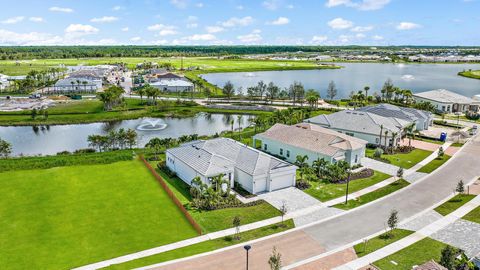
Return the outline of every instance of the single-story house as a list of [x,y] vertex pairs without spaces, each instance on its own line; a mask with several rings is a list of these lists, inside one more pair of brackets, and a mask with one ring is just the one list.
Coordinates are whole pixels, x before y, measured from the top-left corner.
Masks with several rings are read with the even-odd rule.
[[212,178],[223,173],[233,187],[239,183],[246,190],[253,194],[263,193],[294,186],[296,181],[296,173],[297,167],[291,164],[231,139],[227,138],[217,138],[209,140],[203,140],[186,143],[166,151],[166,163],[167,167],[186,183],[190,185],[193,178],[198,176],[204,183],[209,184]]
[[188,92],[193,91],[194,87],[194,84],[189,81],[185,79],[173,79],[175,80],[167,79],[163,79],[152,83],[150,83],[150,85],[159,89],[162,91],[169,92]]
[[[412,122],[397,118],[381,116],[370,112],[346,110],[327,115],[323,114],[304,120],[304,122],[314,124],[337,131],[344,134],[364,140],[371,144],[378,144],[390,146],[398,145],[405,132],[405,128],[411,124]],[[392,136],[395,132],[395,136],[394,142]],[[388,134],[385,136],[385,131]]]
[[146,76],[146,80],[150,83],[152,83],[164,80],[187,80],[185,77],[180,75],[169,72],[166,72],[162,73],[155,73],[147,74]]
[[413,97],[416,102],[429,102],[435,107],[437,111],[444,113],[452,113],[459,112],[463,113],[469,111],[473,111],[478,112],[480,104],[476,100],[444,89],[439,89],[418,93],[413,94]]
[[49,91],[59,92],[64,93],[93,93],[102,88],[101,82],[95,81],[90,80],[86,78],[72,78],[68,77],[70,78],[61,79],[57,81],[53,87],[53,89],[49,89]]
[[370,112],[371,113],[386,117],[392,117],[408,121],[415,123],[416,129],[419,131],[428,130],[429,126],[433,125],[433,117],[432,113],[427,111],[406,107],[401,107],[390,104],[381,104],[372,106],[368,106],[359,108],[356,111]]
[[306,123],[296,124],[291,126],[282,124],[276,124],[265,132],[255,135],[253,139],[255,146],[256,140],[261,140],[262,149],[266,152],[283,158],[288,161],[294,163],[298,155],[302,156],[307,155],[309,165],[319,158],[333,163],[342,160],[347,161],[351,166],[361,164],[361,160],[365,155],[365,150],[367,141],[312,124]]
[[0,90],[3,90],[9,86],[10,84],[9,79],[8,81],[9,76],[2,74],[0,74]]

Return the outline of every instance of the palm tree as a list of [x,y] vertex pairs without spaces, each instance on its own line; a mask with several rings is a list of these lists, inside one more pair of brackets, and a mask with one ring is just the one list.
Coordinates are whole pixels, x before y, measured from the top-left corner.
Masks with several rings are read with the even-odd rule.
[[367,98],[368,101],[368,92],[370,89],[370,87],[369,86],[365,86],[364,89],[365,93],[365,97]]
[[243,118],[243,116],[242,115],[238,115],[237,118],[239,129],[239,140],[241,140],[241,133],[242,129],[241,126]]
[[398,134],[397,132],[392,132],[392,143],[391,150],[392,154],[394,149],[395,151],[396,145],[395,139]]
[[378,146],[380,147],[381,145],[382,136],[383,130],[383,123],[380,127],[380,134]]
[[411,143],[412,139],[415,135],[414,134],[415,127],[415,123],[412,123],[412,124],[406,127],[407,135],[409,138],[409,147],[411,147]]
[[161,150],[164,145],[162,144],[164,143],[160,138],[156,137],[157,138],[153,138],[144,146],[152,150],[154,154],[155,160],[158,160],[158,154],[159,154]]
[[328,163],[325,159],[321,158],[316,159],[318,160],[313,161],[312,166],[312,168],[314,168],[316,172],[318,177],[321,178],[325,169],[325,168]]
[[299,167],[300,168],[306,167],[308,166],[307,159],[308,161],[308,156],[306,155],[297,155],[296,158],[295,165]]
[[318,92],[312,89],[311,89],[307,91],[306,96],[306,100],[308,104],[309,104],[312,109],[315,107],[318,107],[318,102],[320,98],[320,96]]
[[385,136],[385,149],[389,149],[387,147],[387,142],[388,132],[389,134],[388,130],[385,130],[384,134]]

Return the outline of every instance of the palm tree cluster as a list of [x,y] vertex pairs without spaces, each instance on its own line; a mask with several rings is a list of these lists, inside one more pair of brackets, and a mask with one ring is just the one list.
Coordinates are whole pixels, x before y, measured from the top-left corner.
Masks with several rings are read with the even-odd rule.
[[168,137],[169,138],[158,138],[158,137],[150,139],[150,141],[144,146],[147,148],[151,150],[154,156],[154,159],[157,160],[159,159],[159,155],[165,150],[173,146],[184,143],[192,141],[198,140],[198,134],[192,134],[190,135],[183,135],[176,139]]
[[60,77],[63,73],[62,74],[62,69],[58,68],[51,68],[44,70],[30,70],[24,80],[13,80],[10,85],[10,89],[6,89],[22,94],[29,93],[33,90],[53,85]]
[[407,104],[407,105],[413,103],[412,94],[411,90],[406,89],[402,89],[393,85],[393,83],[391,79],[387,79],[387,80],[384,84],[381,90],[381,95],[382,93],[381,99],[384,101],[392,102],[393,101],[398,103]]
[[162,92],[159,88],[154,87],[148,84],[147,83],[144,87],[140,88],[137,92],[141,99],[142,100],[143,100],[143,96],[146,96],[149,104],[156,104],[156,98],[160,96]]
[[309,156],[303,155],[305,156],[298,155],[296,159],[295,165],[299,167],[299,172],[300,180],[303,181],[305,175],[309,176],[308,179],[317,181],[325,179],[330,182],[335,183],[343,181],[347,178],[349,170],[351,169],[350,165],[345,161],[329,162],[322,158],[317,158],[319,159],[313,161],[311,167],[307,161]]
[[4,158],[8,158],[9,156],[12,152],[12,145],[8,142],[0,138],[0,157]]
[[118,86],[111,86],[105,90],[104,91],[97,94],[98,99],[104,103],[104,110],[110,110],[115,106],[119,106],[122,102],[122,94],[124,93],[124,89]]
[[200,210],[213,210],[222,207],[234,206],[240,203],[236,198],[235,194],[231,193],[230,182],[226,179],[224,173],[216,176],[209,178],[210,183],[205,183],[198,177],[194,178],[191,183],[190,193],[192,197],[192,201],[191,206]]
[[126,149],[127,147],[130,149],[136,145],[137,138],[137,134],[135,130],[131,129],[126,130],[122,128],[117,131],[111,131],[106,135],[89,135],[87,139],[89,146],[101,152],[104,151],[108,151],[120,149]]
[[257,117],[250,120],[253,125],[255,133],[265,130],[275,124],[280,123],[290,125],[296,124],[311,116],[311,112],[309,108],[287,108],[289,109],[275,111],[270,115],[261,115]]

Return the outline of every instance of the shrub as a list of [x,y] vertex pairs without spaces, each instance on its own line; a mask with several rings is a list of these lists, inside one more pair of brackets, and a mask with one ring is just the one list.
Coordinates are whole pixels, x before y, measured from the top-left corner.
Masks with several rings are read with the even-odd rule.
[[296,187],[301,190],[304,190],[310,188],[311,185],[306,181],[301,180],[296,182]]
[[381,156],[382,156],[384,152],[383,149],[378,147],[379,148],[376,148],[373,156],[376,158],[381,158]]

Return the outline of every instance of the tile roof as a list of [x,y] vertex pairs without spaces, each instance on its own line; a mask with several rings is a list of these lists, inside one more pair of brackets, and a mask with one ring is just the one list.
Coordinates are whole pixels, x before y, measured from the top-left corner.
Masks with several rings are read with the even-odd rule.
[[448,269],[439,264],[433,260],[431,260],[419,266],[414,267],[413,270],[448,270]]
[[232,169],[234,167],[250,175],[255,175],[264,174],[276,169],[286,167],[295,166],[260,151],[247,146],[229,138],[214,138],[216,139],[196,141],[184,144],[178,147],[169,149],[167,151],[198,172],[207,176],[214,176]]
[[456,93],[443,89],[436,89],[438,90],[434,90],[418,93],[413,94],[413,96],[431,100],[443,103],[453,103],[466,104],[470,104],[476,102],[473,99]]
[[334,156],[340,152],[342,153],[347,150],[354,150],[364,147],[367,143],[366,141],[315,125],[306,123],[291,126],[282,124],[276,124],[266,131],[257,135],[260,139],[265,138],[271,139],[282,143],[330,156]]

